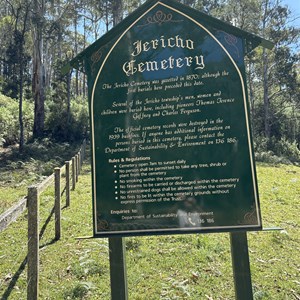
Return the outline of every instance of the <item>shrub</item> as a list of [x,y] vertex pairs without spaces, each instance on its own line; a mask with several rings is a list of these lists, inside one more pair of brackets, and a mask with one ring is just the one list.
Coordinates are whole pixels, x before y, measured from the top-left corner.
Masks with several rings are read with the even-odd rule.
[[81,97],[76,98],[71,100],[70,113],[68,117],[67,108],[65,104],[51,103],[49,106],[49,112],[48,117],[46,121],[46,127],[51,134],[53,138],[59,141],[67,141],[72,142],[80,140],[87,135],[88,127],[88,109],[87,100]]
[[270,139],[260,136],[255,138],[254,145],[255,156],[258,161],[269,163],[279,163],[288,164],[293,163],[300,162],[300,152],[295,141],[293,142],[288,141],[285,137],[278,140],[274,137]]
[[295,141],[293,142],[288,141],[286,138],[281,138],[280,140],[275,143],[274,144],[274,151],[278,156],[282,156],[288,158],[290,161],[295,162],[299,162],[300,160],[300,152]]
[[[0,94],[0,146],[7,145],[11,145],[17,143],[19,139],[19,104],[17,100],[4,95]],[[25,100],[23,102],[23,116],[24,132],[24,136],[25,140],[28,139],[30,134],[32,130],[33,122],[33,105],[29,101]]]

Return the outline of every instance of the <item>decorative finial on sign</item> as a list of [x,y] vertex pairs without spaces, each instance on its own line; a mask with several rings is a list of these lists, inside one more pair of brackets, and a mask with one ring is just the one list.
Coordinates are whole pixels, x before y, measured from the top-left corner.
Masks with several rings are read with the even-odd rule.
[[169,13],[167,14],[160,10],[158,10],[153,16],[149,16],[147,19],[147,23],[143,24],[144,25],[139,25],[139,27],[147,26],[148,25],[157,23],[160,25],[164,24],[162,23],[173,22],[182,22],[182,20],[173,20],[173,16],[172,13]]

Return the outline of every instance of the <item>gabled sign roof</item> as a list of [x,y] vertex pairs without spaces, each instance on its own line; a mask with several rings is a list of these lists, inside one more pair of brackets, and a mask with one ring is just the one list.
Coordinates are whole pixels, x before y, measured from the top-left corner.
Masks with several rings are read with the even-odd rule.
[[68,69],[71,67],[78,69],[84,72],[83,62],[85,58],[90,56],[97,49],[101,47],[123,32],[125,28],[129,27],[137,18],[147,12],[151,7],[157,3],[164,4],[173,8],[173,9],[177,9],[191,17],[200,23],[202,23],[236,36],[240,37],[244,40],[245,46],[245,55],[255,48],[261,46],[270,49],[275,45],[273,43],[261,37],[240,29],[225,22],[182,4],[174,0],[148,0],[131,14],[99,39],[92,44],[70,61],[70,62],[64,69]]

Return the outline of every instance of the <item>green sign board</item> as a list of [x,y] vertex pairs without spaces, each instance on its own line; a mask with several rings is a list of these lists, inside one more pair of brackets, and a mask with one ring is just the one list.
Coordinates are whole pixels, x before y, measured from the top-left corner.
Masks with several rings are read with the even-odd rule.
[[89,98],[91,129],[94,229],[94,236],[132,235],[250,230],[261,230],[261,222],[254,161],[253,157],[244,65],[245,39],[238,30],[235,35],[233,28],[224,26],[218,21],[172,1],[149,1],[146,5],[111,33],[103,37],[102,44],[91,47],[85,61],[89,84]]

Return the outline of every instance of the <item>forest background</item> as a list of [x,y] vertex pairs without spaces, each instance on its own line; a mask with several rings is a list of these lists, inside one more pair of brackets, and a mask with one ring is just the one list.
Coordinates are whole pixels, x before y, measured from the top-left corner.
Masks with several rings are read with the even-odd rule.
[[[118,23],[145,1],[141,0],[74,0],[70,1],[60,0],[0,0],[0,150],[15,144],[22,155],[25,146],[36,141],[42,142],[46,139],[51,141],[73,143],[88,135],[88,116],[86,82],[85,75],[73,69],[63,76],[61,70],[63,66],[85,48]],[[269,162],[300,163],[300,77],[299,73],[300,61],[299,41],[300,29],[295,22],[298,16],[279,0],[182,0],[181,2],[247,31],[258,35],[275,43],[273,50],[257,48],[246,57],[246,66],[254,145],[257,160]]]
[[[37,181],[53,172],[53,168],[72,157],[72,151],[89,133],[86,76],[74,69],[64,76],[61,72],[62,67],[74,57],[146,1],[137,0],[0,0],[0,211],[0,215],[26,194],[26,186]],[[257,160],[274,163],[300,164],[300,50],[299,46],[300,29],[295,20],[300,18],[280,0],[185,0],[181,2],[275,43],[273,50],[257,48],[246,57],[247,83],[255,151]],[[199,299],[198,284],[203,296],[217,291],[224,297],[232,297],[233,291],[228,286],[230,280],[229,252],[225,246],[228,241],[218,234],[217,236],[191,236],[149,238],[128,239],[126,246],[129,269],[129,284],[133,298],[140,299],[140,291],[146,290],[151,295],[163,295],[162,299],[169,299],[173,295],[187,295],[194,288],[194,299]],[[299,200],[299,166],[283,166],[272,168],[267,164],[258,164],[258,174],[263,216],[265,227],[281,226],[283,231],[266,234],[254,233],[250,240],[254,289],[257,299],[299,299],[299,264],[298,260],[299,232],[297,223]],[[108,259],[98,259],[108,257],[107,240],[74,242],[74,236],[90,235],[91,223],[91,201],[82,201],[83,197],[91,198],[89,170],[87,166],[81,178],[81,187],[72,199],[72,209],[64,211],[64,240],[44,249],[42,255],[41,293],[50,299],[61,299],[64,294],[69,299],[93,289],[95,299],[109,299],[109,272]],[[3,232],[0,254],[1,260],[0,291],[11,292],[9,288],[19,265],[27,254],[26,215]],[[26,278],[24,271],[12,293],[12,299],[20,299],[26,289]],[[42,203],[42,217],[46,220],[52,208],[53,195],[45,194]],[[42,241],[46,245],[52,241],[52,234],[50,229]],[[212,277],[216,280],[213,285],[219,291],[211,290]],[[178,260],[184,253],[191,260]],[[91,280],[93,274],[96,280]]]

